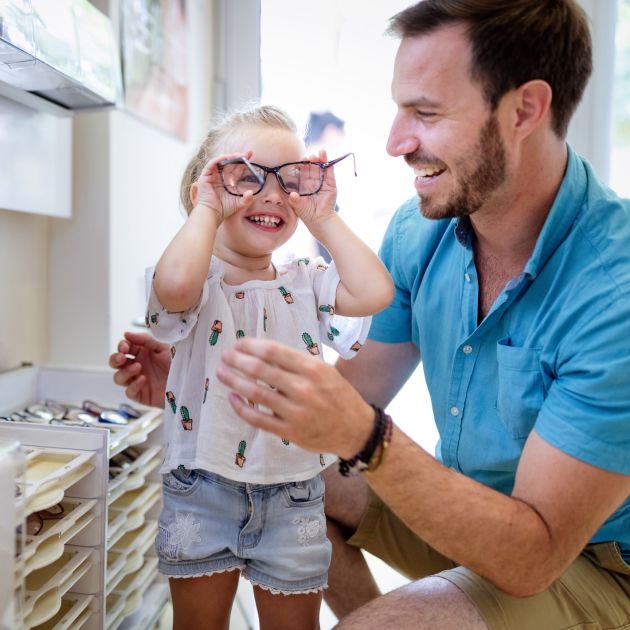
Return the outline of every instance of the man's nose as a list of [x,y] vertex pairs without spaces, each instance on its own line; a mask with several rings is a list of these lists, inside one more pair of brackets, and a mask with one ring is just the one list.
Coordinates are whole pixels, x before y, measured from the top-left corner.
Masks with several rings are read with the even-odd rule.
[[412,153],[418,149],[420,145],[419,139],[413,129],[406,116],[398,114],[395,118],[392,124],[386,146],[387,153],[394,157],[403,156]]

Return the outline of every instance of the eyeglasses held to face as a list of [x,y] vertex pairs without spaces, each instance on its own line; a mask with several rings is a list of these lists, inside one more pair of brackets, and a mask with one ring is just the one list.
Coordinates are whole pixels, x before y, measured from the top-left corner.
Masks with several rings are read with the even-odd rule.
[[[304,161],[287,163],[273,167],[267,167],[251,162],[244,157],[223,161],[218,166],[222,184],[228,193],[235,196],[241,196],[250,191],[255,195],[263,189],[268,174],[273,173],[283,191],[288,194],[295,192],[301,196],[309,196],[318,193],[322,188],[325,170],[351,155],[355,161],[354,153],[348,153],[340,157],[324,163]],[[354,163],[354,173],[356,177],[356,167]]]

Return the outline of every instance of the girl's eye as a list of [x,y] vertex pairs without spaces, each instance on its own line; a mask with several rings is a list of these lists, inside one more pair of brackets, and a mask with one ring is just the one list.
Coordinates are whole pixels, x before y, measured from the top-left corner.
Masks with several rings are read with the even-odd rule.
[[239,181],[242,183],[250,183],[259,184],[259,182],[255,176],[251,174],[249,174],[241,177]]

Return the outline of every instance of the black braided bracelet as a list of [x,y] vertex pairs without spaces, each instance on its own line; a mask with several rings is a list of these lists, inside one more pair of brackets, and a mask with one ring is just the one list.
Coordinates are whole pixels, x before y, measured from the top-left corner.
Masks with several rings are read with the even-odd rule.
[[367,469],[379,445],[382,453],[384,446],[384,439],[387,434],[391,433],[391,418],[380,408],[374,405],[371,405],[375,413],[372,431],[362,450],[360,451],[349,460],[339,459],[338,466],[341,475],[346,476]]

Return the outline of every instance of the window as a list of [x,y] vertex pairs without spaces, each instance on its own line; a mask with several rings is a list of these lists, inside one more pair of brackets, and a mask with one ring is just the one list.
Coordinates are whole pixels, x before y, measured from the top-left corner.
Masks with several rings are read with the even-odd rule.
[[630,197],[630,180],[627,175],[630,170],[630,0],[619,0],[616,33],[615,77],[613,95],[613,137],[611,163],[610,184],[613,190],[623,197]]

